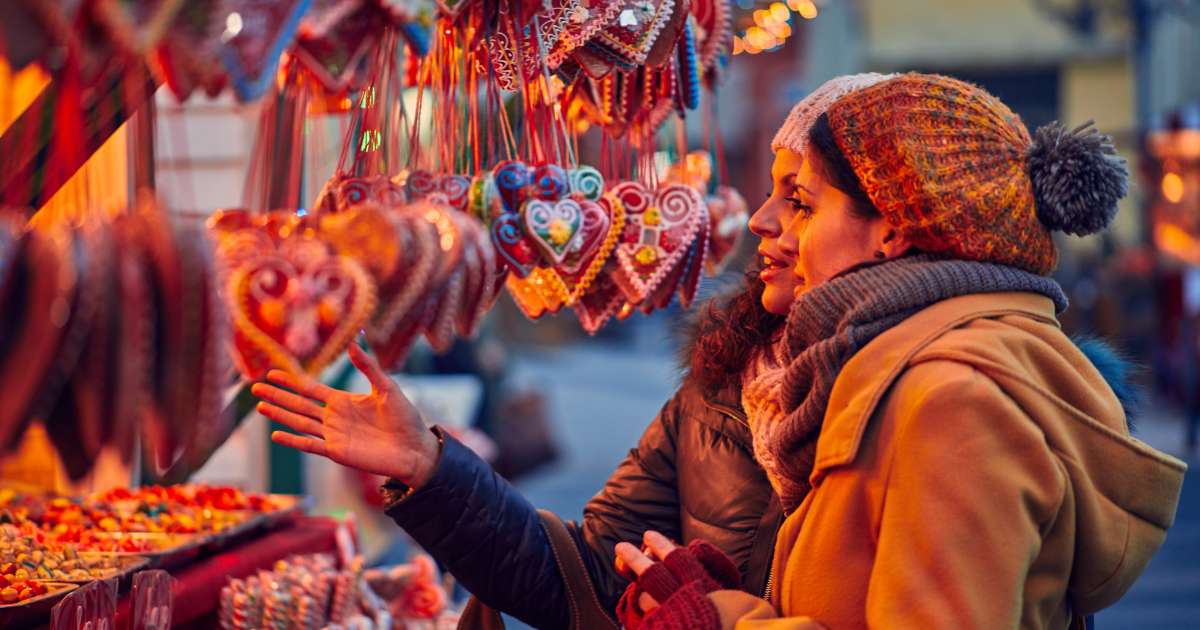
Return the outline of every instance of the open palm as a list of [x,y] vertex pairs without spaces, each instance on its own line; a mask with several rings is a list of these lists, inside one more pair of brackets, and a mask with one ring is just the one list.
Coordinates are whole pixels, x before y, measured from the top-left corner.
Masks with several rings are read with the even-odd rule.
[[266,377],[269,382],[252,385],[252,393],[263,400],[256,407],[260,413],[302,434],[274,431],[270,437],[276,443],[327,458],[338,463],[365,471],[394,478],[411,486],[420,486],[431,473],[437,457],[438,445],[436,436],[427,429],[419,413],[374,359],[353,343],[349,351],[351,362],[370,381],[372,392],[365,394],[355,394],[331,388],[305,375],[297,375],[279,370],[271,370]]

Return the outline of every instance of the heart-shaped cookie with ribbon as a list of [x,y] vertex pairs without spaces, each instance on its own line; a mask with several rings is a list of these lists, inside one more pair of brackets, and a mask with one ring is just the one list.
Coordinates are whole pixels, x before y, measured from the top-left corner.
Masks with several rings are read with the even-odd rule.
[[498,163],[492,170],[493,181],[505,212],[517,214],[526,199],[528,186],[530,179],[530,170],[527,165],[522,162],[509,160]]
[[562,263],[554,268],[569,291],[568,304],[574,306],[600,274],[609,260],[624,229],[625,215],[623,206],[612,195],[606,195],[598,202],[584,201],[580,202],[584,218],[583,225],[572,248]]
[[248,380],[260,380],[269,369],[277,368],[296,373],[316,374],[342,352],[368,320],[375,306],[375,288],[367,272],[351,258],[329,254],[319,259],[295,260],[281,252],[247,262],[232,274],[226,291],[234,323],[236,356],[239,369]]
[[561,264],[574,243],[583,223],[583,211],[579,203],[572,199],[562,199],[552,202],[537,199],[533,199],[526,202],[522,210],[522,221],[526,237],[533,242],[551,266]]
[[589,13],[582,0],[546,0],[532,16],[520,11],[513,12],[520,3],[500,2],[498,27],[487,40],[489,55],[498,85],[506,91],[519,91],[525,84],[541,78],[548,53],[558,44],[567,25]]
[[490,228],[491,238],[497,252],[508,268],[519,278],[527,278],[537,261],[537,249],[525,236],[522,226],[521,215],[505,213],[493,220]]
[[639,304],[657,288],[687,254],[699,228],[699,222],[706,218],[700,194],[692,188],[676,184],[666,186],[653,193],[637,182],[620,182],[609,192],[622,203],[626,212],[626,225],[615,251],[617,266],[612,277],[632,304]]

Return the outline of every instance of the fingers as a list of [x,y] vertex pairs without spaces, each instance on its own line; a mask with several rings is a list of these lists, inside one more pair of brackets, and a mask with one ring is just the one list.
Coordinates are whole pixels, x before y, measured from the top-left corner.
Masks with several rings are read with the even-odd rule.
[[391,379],[381,367],[375,358],[367,353],[356,343],[352,343],[349,348],[349,357],[352,363],[367,378],[375,392],[389,391],[392,385]]
[[306,375],[298,375],[280,370],[270,370],[267,375],[267,380],[274,384],[282,386],[315,400],[326,403],[339,391],[327,386]]
[[274,431],[271,435],[271,440],[278,444],[312,454],[324,457],[328,457],[324,442],[322,440],[281,431]]
[[300,415],[267,402],[259,402],[256,406],[256,410],[261,414],[299,432],[323,437],[322,424],[309,417]]
[[652,530],[647,530],[644,535],[644,542],[653,557],[659,560],[665,559],[676,547],[672,542],[660,533]]
[[251,393],[261,399],[297,413],[314,418],[321,418],[324,407],[310,399],[297,395],[275,386],[263,383],[255,383],[251,388]]
[[648,613],[659,605],[656,599],[646,592],[642,592],[638,598],[638,607],[643,614]]
[[629,570],[639,576],[647,570],[654,562],[640,550],[630,543],[623,542],[617,544],[615,548],[616,556],[625,566]]

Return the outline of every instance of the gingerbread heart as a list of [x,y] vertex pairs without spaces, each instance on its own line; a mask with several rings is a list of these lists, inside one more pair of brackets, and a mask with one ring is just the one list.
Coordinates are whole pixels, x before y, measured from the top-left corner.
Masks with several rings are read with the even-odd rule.
[[686,255],[696,235],[701,219],[706,219],[700,194],[692,188],[675,184],[661,188],[652,195],[638,182],[623,182],[612,188],[612,194],[624,205],[626,212],[626,225],[616,249],[617,268],[612,279],[621,287],[630,303],[639,304],[656,289]]
[[437,190],[437,177],[432,173],[426,170],[418,169],[408,173],[406,180],[406,186],[409,199],[415,201],[426,197]]
[[479,223],[464,217],[460,226],[466,244],[464,257],[467,271],[461,308],[456,322],[458,333],[464,337],[474,337],[484,316],[489,309],[495,296],[496,257],[490,241]]
[[297,373],[316,374],[342,352],[368,320],[375,306],[375,288],[369,276],[358,263],[349,257],[329,255],[320,260],[291,261],[286,255],[270,254],[241,266],[231,277],[227,291],[234,322],[238,366],[247,379],[259,380],[273,367]]
[[557,41],[553,43],[546,58],[547,67],[552,70],[557,68],[577,49],[585,44],[616,17],[622,6],[618,0],[590,0],[590,2],[584,2],[572,9]]
[[572,20],[582,17],[580,9],[587,11],[582,0],[545,0],[538,11],[531,15],[518,10],[518,3],[506,2],[499,3],[499,25],[487,40],[489,55],[498,85],[506,91],[519,91],[526,83],[539,79],[542,75],[548,52],[559,42],[565,28]]
[[621,0],[615,19],[588,44],[593,44],[631,66],[643,65],[660,34],[672,17],[675,6],[675,0]]
[[516,161],[502,161],[493,168],[492,173],[497,192],[502,202],[504,211],[515,214],[519,211],[526,198],[526,188],[529,184],[530,176],[529,168],[522,162]]
[[583,212],[579,203],[571,199],[561,199],[555,202],[549,202],[538,199],[533,199],[526,202],[522,210],[522,217],[525,234],[549,261],[551,265],[560,265],[574,242],[583,222]]
[[559,200],[566,195],[570,184],[567,172],[564,168],[556,164],[548,163],[535,166],[531,172],[529,184],[532,188],[531,193],[534,198],[549,201]]
[[235,93],[241,101],[253,101],[262,96],[275,79],[275,70],[282,53],[292,41],[302,15],[310,0],[231,0],[224,8],[228,11],[227,15],[235,15],[239,17],[237,30],[233,30],[227,19],[225,32],[230,34],[223,42],[220,52],[220,58],[232,80]]
[[506,213],[495,219],[492,223],[490,229],[492,241],[497,251],[508,267],[518,278],[524,278],[529,275],[537,259],[537,249],[526,239],[521,226],[521,216],[517,214],[510,214]]
[[696,22],[696,34],[699,71],[707,77],[718,68],[717,61],[721,56],[727,54],[732,44],[732,15],[728,0],[691,0],[690,11]]
[[[581,212],[582,222],[576,238],[572,242],[563,260],[555,265],[556,270],[567,276],[578,276],[601,253],[601,249],[613,226],[614,207],[619,207],[619,203],[612,199],[602,199],[600,203],[585,200],[577,203]],[[622,218],[622,226],[618,227],[618,232],[623,226],[623,209],[619,211]]]
[[334,193],[334,205],[337,212],[346,212],[358,205],[369,203],[377,204],[386,208],[398,206],[407,202],[407,195],[405,188],[389,177],[381,175],[369,177],[343,177],[336,183]]
[[400,238],[400,260],[393,272],[385,275],[377,275],[377,283],[379,304],[376,313],[366,329],[368,338],[372,345],[382,345],[393,335],[403,319],[420,301],[432,277],[440,251],[438,243],[439,237],[436,227],[422,218],[401,216],[394,219],[398,222],[396,233]]
[[436,178],[435,191],[443,195],[447,204],[460,211],[466,211],[471,187],[471,179],[463,175],[443,174]]
[[349,0],[340,0],[318,15],[319,6],[314,6],[305,17],[291,53],[313,75],[328,93],[344,93],[363,67],[367,53],[375,47],[381,31],[380,25],[388,15],[381,7],[364,2],[354,10],[359,3]]
[[604,179],[600,172],[592,166],[582,165],[568,171],[570,192],[572,196],[591,201],[598,201],[603,196],[605,188]]

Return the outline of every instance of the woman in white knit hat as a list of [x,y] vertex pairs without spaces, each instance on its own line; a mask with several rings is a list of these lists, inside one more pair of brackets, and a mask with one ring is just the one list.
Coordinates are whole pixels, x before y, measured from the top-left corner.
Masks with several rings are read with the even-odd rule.
[[[782,519],[781,507],[760,467],[754,462],[741,385],[774,363],[785,315],[793,300],[792,253],[778,246],[785,227],[797,212],[786,185],[806,147],[808,126],[839,96],[885,79],[881,74],[840,77],[821,86],[794,108],[775,140],[774,192],[750,219],[749,228],[759,238],[760,263],[748,274],[746,289],[701,313],[694,339],[685,352],[686,378],[600,492],[587,506],[582,521],[564,528],[578,552],[564,555],[584,559],[583,568],[558,563],[550,536],[562,526],[550,514],[540,516],[518,493],[469,450],[437,428],[427,431],[421,418],[372,358],[353,345],[349,357],[374,385],[372,394],[356,395],[336,391],[305,378],[273,372],[269,379],[301,395],[261,383],[254,387],[263,414],[312,437],[275,433],[273,440],[387,477],[388,514],[480,600],[539,628],[565,628],[582,618],[575,628],[612,627],[611,616],[627,581],[611,566],[613,547],[651,527],[684,542],[701,537],[711,541],[739,565],[738,585],[750,592],[765,592],[774,538]],[[572,612],[571,600],[590,610]]]

